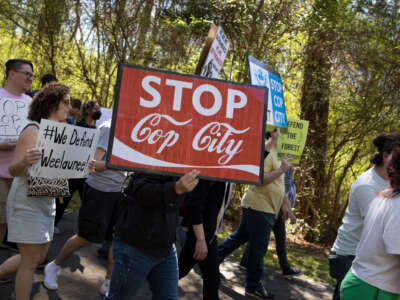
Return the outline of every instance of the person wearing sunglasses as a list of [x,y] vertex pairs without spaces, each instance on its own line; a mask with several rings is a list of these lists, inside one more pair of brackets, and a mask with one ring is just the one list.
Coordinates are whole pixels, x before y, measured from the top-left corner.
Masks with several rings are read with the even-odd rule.
[[34,197],[28,196],[28,185],[27,174],[31,165],[36,163],[41,158],[41,153],[36,147],[40,121],[46,119],[58,122],[65,122],[67,114],[70,108],[69,101],[69,88],[58,82],[44,86],[34,97],[29,108],[28,117],[29,122],[22,130],[17,142],[14,157],[9,167],[9,172],[14,177],[7,201],[8,240],[18,244],[20,254],[10,257],[0,267],[0,279],[12,273],[17,272],[15,284],[15,292],[16,300],[26,300],[30,299],[33,278],[33,274],[38,264],[42,262],[46,256],[50,243],[53,239],[55,208],[55,197],[42,196]]
[[[7,230],[6,209],[6,204],[8,195],[12,182],[12,177],[8,169],[11,162],[14,156],[15,152],[16,141],[19,133],[13,125],[14,115],[15,110],[22,106],[28,107],[32,99],[24,93],[29,91],[33,78],[33,66],[30,61],[21,59],[12,59],[7,61],[5,65],[6,69],[6,80],[4,88],[0,88],[0,115],[2,130],[0,137],[0,243],[3,242]],[[15,248],[17,247],[7,243],[0,246],[8,248],[11,247]],[[7,106],[7,110],[2,109]]]

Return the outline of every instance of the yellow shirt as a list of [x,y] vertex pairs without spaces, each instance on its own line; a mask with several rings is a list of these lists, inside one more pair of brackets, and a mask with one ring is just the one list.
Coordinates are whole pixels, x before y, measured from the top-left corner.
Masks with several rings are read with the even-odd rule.
[[[249,208],[263,212],[275,214],[276,217],[280,210],[285,195],[284,188],[284,174],[283,174],[272,182],[266,185],[251,185],[247,191],[242,201],[242,207]],[[280,168],[281,162],[277,158],[277,150],[272,148],[270,152],[264,161],[264,172],[270,172]]]

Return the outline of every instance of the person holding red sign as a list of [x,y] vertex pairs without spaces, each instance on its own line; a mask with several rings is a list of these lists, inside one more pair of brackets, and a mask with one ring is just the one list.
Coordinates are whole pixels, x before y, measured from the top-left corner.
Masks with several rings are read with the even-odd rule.
[[285,220],[289,214],[290,205],[285,197],[284,182],[284,174],[292,165],[290,161],[285,156],[280,163],[277,158],[277,143],[281,132],[277,129],[271,133],[271,138],[266,145],[266,149],[269,153],[264,162],[264,173],[263,184],[259,186],[250,186],[246,193],[242,202],[242,217],[238,229],[224,240],[218,247],[218,252],[221,263],[227,255],[228,255],[244,243],[248,242],[249,250],[247,267],[246,272],[246,295],[259,299],[274,299],[274,295],[266,291],[263,286],[261,281],[263,270],[263,258],[267,250],[271,232],[281,209]]
[[132,175],[131,180],[125,191],[115,229],[116,235],[114,239],[113,250],[114,265],[111,277],[110,288],[104,300],[133,300],[146,279],[149,283],[153,294],[153,300],[178,300],[178,268],[176,250],[174,243],[176,230],[178,223],[178,210],[184,199],[184,194],[193,190],[199,182],[199,171],[193,170],[178,179],[174,177],[139,173]]

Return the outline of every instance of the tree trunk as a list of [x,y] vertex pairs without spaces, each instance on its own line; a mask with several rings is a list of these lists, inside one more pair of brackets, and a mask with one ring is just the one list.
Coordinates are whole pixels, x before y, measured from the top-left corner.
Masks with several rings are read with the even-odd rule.
[[[300,203],[302,216],[305,220],[307,224],[314,228],[318,225],[319,217],[316,213],[324,207],[326,188],[329,183],[329,178],[326,178],[327,144],[327,133],[329,109],[331,70],[332,65],[330,59],[333,51],[334,35],[333,23],[329,23],[335,13],[332,9],[337,7],[336,1],[322,1],[320,0],[315,2],[313,13],[310,17],[308,31],[308,40],[305,49],[305,61],[302,90],[301,105],[301,118],[309,121],[309,131],[307,139],[307,143],[310,153],[307,159],[302,161],[302,167],[307,168],[312,167],[309,176],[311,176],[312,180],[307,181],[311,192],[306,197],[312,198]],[[311,209],[309,203],[313,203],[315,209]]]

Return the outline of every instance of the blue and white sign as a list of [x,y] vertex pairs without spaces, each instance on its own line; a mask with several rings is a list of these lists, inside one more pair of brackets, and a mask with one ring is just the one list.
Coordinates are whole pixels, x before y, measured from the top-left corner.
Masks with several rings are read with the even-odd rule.
[[268,87],[269,93],[268,97],[267,124],[274,127],[287,128],[287,121],[285,105],[284,101],[283,88],[282,80],[277,72],[275,72],[267,66],[261,62],[250,56],[248,57],[249,63],[249,70],[250,74],[251,84],[260,86],[264,86]]

